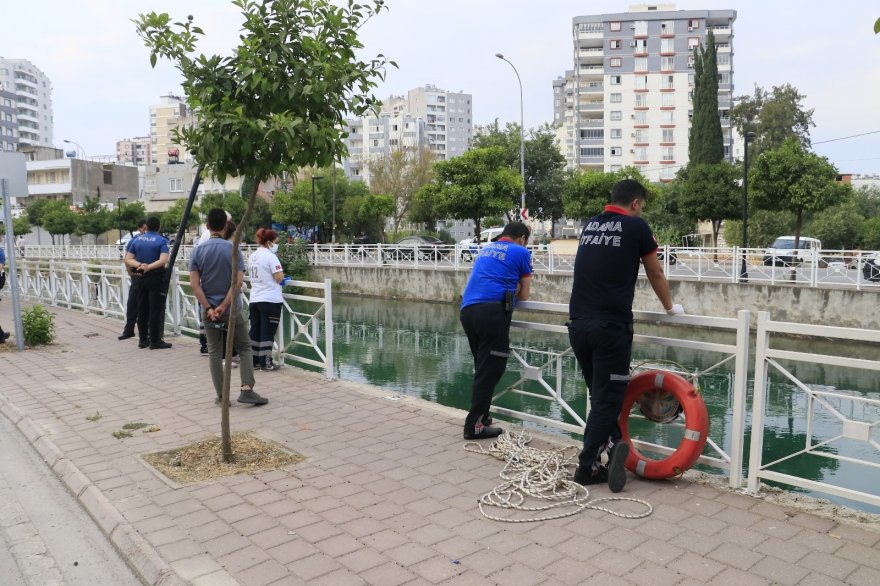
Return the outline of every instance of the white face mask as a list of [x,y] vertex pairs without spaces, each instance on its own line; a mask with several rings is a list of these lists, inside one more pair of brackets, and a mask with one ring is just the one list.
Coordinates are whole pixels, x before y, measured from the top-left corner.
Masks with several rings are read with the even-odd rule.
[[277,243],[273,243],[269,248],[270,252],[275,253],[276,253],[278,249],[278,245]]

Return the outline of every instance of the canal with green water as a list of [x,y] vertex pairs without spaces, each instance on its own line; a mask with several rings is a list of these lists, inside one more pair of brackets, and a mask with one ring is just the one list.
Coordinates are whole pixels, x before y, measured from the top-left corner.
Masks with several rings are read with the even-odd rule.
[[[465,410],[469,407],[473,363],[465,336],[458,321],[458,307],[444,304],[346,297],[334,295],[334,375],[339,378],[378,386],[393,394],[406,395]],[[805,394],[779,372],[770,372],[764,436],[764,463],[804,450],[809,437],[814,445],[840,434],[842,425],[829,410],[807,400]],[[824,480],[876,495],[880,484],[880,460],[877,449],[862,441],[837,440],[822,449],[830,454],[876,462],[878,469],[842,460],[803,454],[773,466],[772,470],[818,481]],[[783,363],[795,376],[813,389],[880,400],[880,382],[872,373],[808,363]],[[710,416],[710,437],[728,452],[731,444],[733,361],[696,377]],[[668,366],[690,373],[700,373],[720,361],[720,355],[673,347],[637,344],[633,347],[633,364]],[[511,344],[525,354],[532,365],[543,364],[547,357],[569,349],[567,335],[514,328],[511,332]],[[557,403],[509,392],[493,404],[576,424]],[[573,356],[563,357],[562,397],[583,417],[586,407],[586,389]],[[789,340],[784,343],[801,351],[877,359],[878,348],[817,341]],[[686,332],[665,326],[636,323],[636,333],[680,338],[684,335],[707,341],[734,344],[733,334],[702,329]],[[631,420],[632,436],[665,445],[676,446],[681,436],[676,427]],[[880,422],[880,407],[839,399],[829,399],[829,404],[848,418],[871,422]],[[811,495],[869,512],[880,513],[880,508],[817,493]],[[515,319],[563,324],[562,316],[516,314]],[[522,371],[512,359],[500,386],[509,386],[519,379]],[[580,440],[580,436],[526,421],[523,426]],[[747,465],[749,449],[752,379],[749,380],[745,455]],[[544,368],[544,378],[555,386],[556,369]],[[872,426],[871,439],[880,443],[880,424]],[[527,381],[522,388],[544,394],[533,381]],[[807,412],[813,409],[812,429],[808,429]]]

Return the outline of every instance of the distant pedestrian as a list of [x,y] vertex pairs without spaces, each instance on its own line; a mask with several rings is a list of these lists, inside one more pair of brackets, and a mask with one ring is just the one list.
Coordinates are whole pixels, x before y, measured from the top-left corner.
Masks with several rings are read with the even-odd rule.
[[[190,281],[192,290],[201,307],[201,318],[205,326],[209,355],[209,366],[217,403],[221,401],[223,384],[222,348],[223,332],[229,330],[230,306],[234,303],[237,308],[233,338],[233,347],[241,356],[239,373],[241,386],[238,402],[257,406],[265,404],[269,401],[252,390],[255,383],[251,348],[247,328],[247,318],[239,295],[233,296],[232,277],[232,265],[233,243],[221,238],[227,223],[226,212],[218,207],[208,211],[207,226],[210,232],[210,239],[204,239],[193,252],[190,262]],[[235,277],[237,288],[243,283],[244,271],[244,257],[237,249],[238,265]]]
[[145,329],[148,333],[148,344],[142,337],[138,346],[144,348],[148,346],[151,350],[171,348],[173,344],[163,341],[164,327],[165,299],[163,294],[164,280],[164,270],[169,258],[168,240],[159,233],[160,220],[154,216],[146,220],[147,231],[139,237],[133,239],[125,256],[126,265],[140,273],[139,304],[146,304],[146,312],[139,310],[138,325],[140,336]]
[[24,258],[25,254],[25,240],[23,235],[19,235],[17,238],[16,243],[19,253],[20,257]]
[[[125,321],[122,334],[117,338],[120,340],[125,340],[133,337],[136,323],[148,323],[146,313],[144,313],[143,319],[139,319],[139,312],[141,311],[140,294],[140,287],[143,275],[140,271],[136,271],[124,261],[124,266],[130,279],[130,284],[126,307]],[[126,246],[126,253],[130,250],[133,242],[146,231],[146,219],[141,219],[138,223],[136,232]],[[139,328],[139,337],[142,347],[148,345],[148,334],[146,326],[141,331]],[[147,308],[144,304],[143,308],[145,312]]]
[[[6,276],[6,258],[5,251],[0,247],[0,290],[5,286]],[[0,343],[4,342],[10,337],[10,333],[6,332],[0,326]]]
[[282,283],[285,279],[281,263],[276,254],[278,247],[276,242],[278,235],[274,230],[262,228],[256,232],[255,238],[259,248],[248,258],[248,271],[250,278],[250,338],[253,351],[253,364],[255,369],[259,368],[264,371],[273,371],[279,369],[281,365],[273,363],[272,354],[273,343],[279,323],[283,304]]

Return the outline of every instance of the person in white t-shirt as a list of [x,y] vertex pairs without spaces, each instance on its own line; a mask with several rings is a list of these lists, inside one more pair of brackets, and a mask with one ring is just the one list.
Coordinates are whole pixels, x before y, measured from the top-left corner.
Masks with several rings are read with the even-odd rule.
[[253,353],[254,369],[258,368],[264,371],[273,371],[279,369],[280,365],[274,363],[271,356],[273,343],[281,315],[283,299],[282,294],[282,283],[285,279],[282,266],[276,254],[277,248],[277,231],[261,228],[256,233],[255,238],[259,247],[248,259],[248,269],[250,280],[250,336]]

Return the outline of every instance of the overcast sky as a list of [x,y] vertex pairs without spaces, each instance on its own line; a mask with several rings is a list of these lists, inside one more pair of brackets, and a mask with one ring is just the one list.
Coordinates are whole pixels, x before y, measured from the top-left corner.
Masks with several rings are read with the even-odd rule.
[[[54,90],[55,142],[60,147],[64,138],[78,142],[89,156],[114,154],[116,140],[149,134],[149,108],[163,93],[180,93],[178,72],[166,63],[150,69],[148,52],[136,34],[131,19],[141,12],[160,11],[181,19],[191,13],[207,35],[199,46],[200,52],[227,54],[236,41],[241,16],[228,0],[44,0],[40,2],[4,0],[0,56],[28,59],[52,79]],[[380,98],[426,84],[473,94],[474,123],[520,121],[519,87],[511,67],[494,56],[499,51],[518,67],[524,88],[524,116],[527,129],[552,120],[552,80],[572,68],[571,20],[576,15],[626,12],[631,3],[600,0],[387,0],[388,9],[362,29],[366,58],[381,53],[398,62],[376,93]],[[789,82],[806,95],[805,106],[814,109],[813,143],[880,130],[880,35],[874,35],[871,27],[880,14],[878,0],[848,0],[831,4],[815,4],[794,0],[727,1],[696,0],[676,3],[676,9],[733,9],[738,12],[734,28],[734,95],[751,94],[755,84],[767,88]],[[830,158],[842,172],[880,173],[880,133],[868,136],[815,145],[815,151]]]

